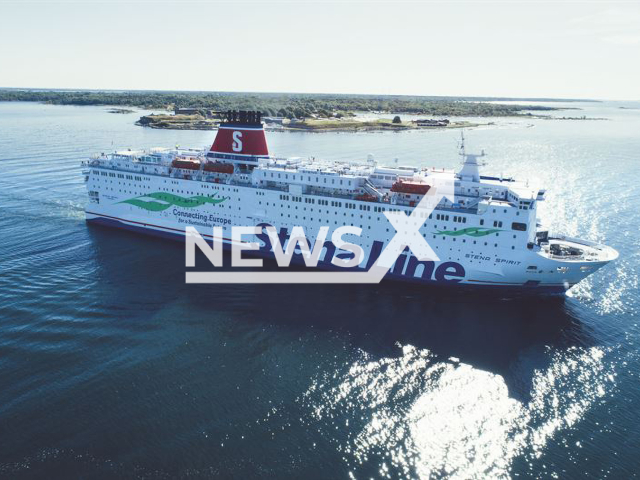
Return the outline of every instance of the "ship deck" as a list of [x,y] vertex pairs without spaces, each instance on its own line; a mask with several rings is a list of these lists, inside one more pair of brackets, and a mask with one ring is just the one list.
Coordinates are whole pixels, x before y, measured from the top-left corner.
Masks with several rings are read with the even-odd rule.
[[565,236],[559,236],[557,237],[550,237],[547,242],[543,243],[540,253],[544,257],[565,262],[608,262],[616,259],[620,254],[613,248],[597,243]]

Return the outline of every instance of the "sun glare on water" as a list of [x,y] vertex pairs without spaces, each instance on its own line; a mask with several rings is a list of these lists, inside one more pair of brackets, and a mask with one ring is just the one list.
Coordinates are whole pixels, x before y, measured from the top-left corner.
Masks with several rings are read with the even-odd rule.
[[373,360],[366,355],[334,378],[317,379],[305,394],[305,402],[312,410],[315,421],[333,423],[335,418],[345,416],[355,419],[340,427],[347,430],[347,441],[337,447],[350,467],[352,478],[361,478],[363,466],[379,459],[378,476],[385,478],[405,477],[410,478],[508,478],[513,460],[521,455],[530,462],[542,456],[548,439],[579,421],[596,401],[605,395],[614,383],[614,374],[605,361],[605,352],[601,349],[572,347],[562,352],[549,351],[550,363],[545,370],[534,370],[530,394],[525,401],[513,398],[503,377],[451,359],[443,361],[426,350],[405,345],[398,357]]

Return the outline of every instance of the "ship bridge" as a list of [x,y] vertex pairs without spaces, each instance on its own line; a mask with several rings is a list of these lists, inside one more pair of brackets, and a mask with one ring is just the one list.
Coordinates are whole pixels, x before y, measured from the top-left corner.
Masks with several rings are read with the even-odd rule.
[[480,167],[486,165],[482,160],[486,155],[483,149],[480,154],[470,154],[465,151],[464,137],[462,133],[459,154],[463,159],[462,167],[456,176],[456,195],[475,197],[482,199],[488,204],[498,204],[505,203],[520,210],[531,210],[535,208],[535,202],[544,200],[545,190],[531,187],[528,182],[519,182],[512,178],[485,176],[480,174]]

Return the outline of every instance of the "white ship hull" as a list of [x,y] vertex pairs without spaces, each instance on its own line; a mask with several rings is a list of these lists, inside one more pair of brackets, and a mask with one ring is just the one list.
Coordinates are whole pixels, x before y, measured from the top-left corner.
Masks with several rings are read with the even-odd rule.
[[[231,225],[273,225],[280,231],[285,228],[289,233],[293,226],[302,226],[312,244],[320,225],[335,227],[348,224],[363,228],[360,242],[366,257],[359,267],[368,268],[396,231],[381,212],[365,211],[357,207],[372,208],[369,202],[349,201],[357,208],[346,208],[344,201],[311,210],[308,203],[291,201],[291,195],[282,192],[241,186],[136,174],[119,182],[109,175],[110,169],[94,168],[88,186],[90,191],[99,192],[86,207],[86,221],[168,238],[183,239],[186,226],[194,226],[205,239],[211,239],[214,225],[224,227],[223,243],[231,245]],[[522,241],[515,233],[503,230],[479,236],[462,233],[448,221],[425,219],[421,232],[441,260],[437,262],[419,262],[410,254],[402,254],[385,279],[458,287],[483,287],[517,289],[540,292],[563,292],[611,260],[568,261],[549,258],[538,251],[522,248]],[[330,244],[320,256],[319,268],[336,268],[330,263],[335,251]],[[256,239],[262,246],[259,255],[270,258],[272,252],[265,236]],[[198,205],[201,201],[193,198],[209,198],[212,202]],[[411,207],[395,207],[410,213]],[[304,196],[317,201],[324,197]],[[169,201],[157,198],[166,194]]]

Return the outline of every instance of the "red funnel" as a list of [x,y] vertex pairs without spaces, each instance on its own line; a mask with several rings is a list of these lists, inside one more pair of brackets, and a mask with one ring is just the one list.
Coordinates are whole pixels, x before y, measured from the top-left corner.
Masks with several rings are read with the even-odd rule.
[[216,137],[210,151],[212,153],[228,154],[242,156],[255,156],[264,157],[269,155],[265,134],[262,124],[243,124],[232,122],[226,122],[220,124]]

